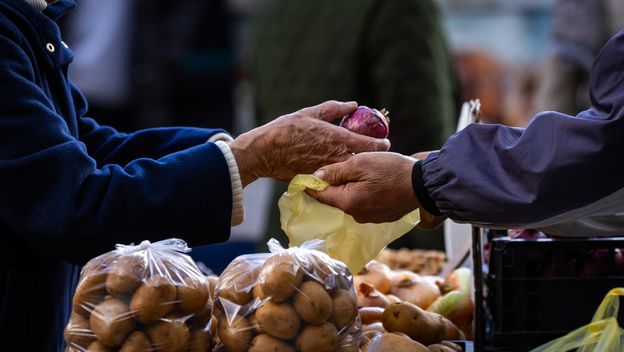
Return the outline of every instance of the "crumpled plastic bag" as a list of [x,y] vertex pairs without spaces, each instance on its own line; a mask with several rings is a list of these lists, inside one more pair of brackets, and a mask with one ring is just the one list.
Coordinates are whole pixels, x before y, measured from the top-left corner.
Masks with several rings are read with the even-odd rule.
[[291,180],[287,192],[282,195],[278,203],[280,214],[281,227],[290,240],[290,246],[298,246],[309,240],[320,239],[326,241],[326,251],[333,258],[344,262],[354,274],[359,272],[369,261],[373,259],[390,243],[408,232],[418,224],[420,220],[418,209],[412,212],[395,222],[378,224],[368,223],[364,224],[358,223],[349,215],[337,208],[320,203],[304,192],[306,188],[321,191],[327,187],[328,183],[311,175],[297,175]]
[[617,319],[619,308],[619,300],[620,296],[624,296],[624,288],[613,288],[605,297],[593,317],[591,323],[575,330],[564,336],[531,350],[531,352],[554,352],[575,350],[581,352],[623,351],[624,345],[624,331],[619,327]]

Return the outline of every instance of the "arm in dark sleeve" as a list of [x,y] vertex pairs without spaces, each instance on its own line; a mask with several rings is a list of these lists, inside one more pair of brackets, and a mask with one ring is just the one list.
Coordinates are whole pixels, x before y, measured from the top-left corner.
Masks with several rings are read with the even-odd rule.
[[76,87],[72,85],[72,90],[74,101],[78,102],[79,130],[79,139],[86,145],[89,155],[97,161],[98,167],[108,164],[117,164],[124,165],[137,158],[152,158],[156,159],[172,153],[184,150],[207,142],[214,135],[227,132],[220,129],[209,129],[189,127],[171,127],[140,130],[130,134],[118,132],[110,126],[101,126],[93,119],[83,116],[86,111],[86,104],[82,95]]
[[370,31],[366,39],[366,59],[370,72],[373,91],[373,102],[377,108],[386,108],[390,110],[390,138],[393,150],[406,154],[424,150],[438,150],[454,129],[457,105],[454,99],[455,84],[450,57],[442,29],[439,13],[432,0],[401,0],[399,1],[378,1],[379,7],[373,9],[374,15],[372,21],[368,24]]
[[40,87],[36,85],[32,65],[17,40],[0,33],[0,167],[0,221],[14,232],[18,233],[44,253],[79,263],[112,248],[115,243],[137,243],[144,239],[156,240],[176,236],[186,239],[192,245],[212,243],[226,240],[229,235],[232,205],[231,183],[227,164],[222,152],[214,143],[204,143],[157,158],[141,158],[130,161],[125,165],[109,164],[100,168],[88,153],[85,145],[71,135],[64,119],[55,112],[51,103]]
[[587,207],[585,214],[577,213],[576,218],[591,216],[592,203],[604,215],[603,199],[624,187],[624,62],[624,31],[608,42],[596,58],[590,81],[591,108],[575,117],[554,112],[544,112],[537,115],[524,130],[496,125],[471,125],[449,139],[440,152],[431,154],[421,165],[422,178],[414,177],[414,189],[424,186],[427,192],[419,198],[431,197],[440,212],[454,220],[482,224],[503,224],[521,227],[530,224],[550,225],[547,219],[557,219],[560,223],[576,220],[562,215],[573,214],[575,209]]

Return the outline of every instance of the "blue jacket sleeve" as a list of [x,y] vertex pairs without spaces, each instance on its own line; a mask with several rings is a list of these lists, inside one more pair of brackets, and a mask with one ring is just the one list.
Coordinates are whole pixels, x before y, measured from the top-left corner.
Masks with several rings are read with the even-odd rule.
[[221,129],[209,129],[189,127],[172,127],[147,129],[128,134],[119,132],[108,126],[101,126],[94,120],[84,116],[87,105],[80,91],[72,83],[71,87],[73,99],[77,102],[79,121],[79,139],[86,145],[89,155],[96,160],[98,167],[108,164],[117,164],[124,165],[137,158],[152,158],[156,159],[172,153],[184,150],[207,142],[210,137],[218,133],[226,133]]
[[[202,143],[176,153],[194,138],[185,138],[185,142],[167,147],[162,145],[165,135],[146,133],[136,135],[136,141],[155,139],[156,143],[143,142],[141,153],[147,152],[149,146],[160,149],[150,156],[131,160],[135,155],[127,150],[134,150],[134,137],[119,137],[113,132],[94,125],[83,127],[82,132],[89,146],[71,135],[66,121],[56,112],[49,98],[36,82],[33,64],[19,42],[19,36],[0,31],[0,222],[21,235],[44,253],[77,263],[81,263],[96,255],[109,250],[117,243],[139,242],[144,239],[155,240],[175,236],[183,238],[193,245],[225,241],[229,237],[232,198],[228,167],[220,149],[214,143]],[[112,163],[99,167],[87,151],[92,147],[100,159],[110,162],[114,160],[123,161],[124,165]],[[174,131],[171,135],[185,134]]]
[[489,225],[498,224],[520,227],[558,217],[563,221],[575,220],[560,217],[561,215],[596,202],[616,192],[624,187],[624,102],[624,32],[620,32],[606,44],[596,58],[590,80],[591,108],[574,117],[556,112],[543,112],[534,117],[526,129],[513,128],[497,125],[471,125],[450,138],[440,151],[431,155],[416,167],[413,176],[415,190],[426,189],[418,195],[423,204],[429,204],[430,211],[442,213],[457,221]]

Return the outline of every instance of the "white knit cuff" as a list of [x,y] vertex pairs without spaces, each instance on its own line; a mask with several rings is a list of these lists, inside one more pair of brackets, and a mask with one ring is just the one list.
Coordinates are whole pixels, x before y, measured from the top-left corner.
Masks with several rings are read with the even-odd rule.
[[223,141],[228,143],[234,140],[233,139],[230,135],[226,134],[228,133],[219,132],[211,136],[208,140],[209,144],[211,142],[213,143],[219,141]]
[[47,7],[47,1],[45,0],[25,0],[26,2],[37,9],[37,10],[42,11]]
[[[241,179],[235,158],[228,144],[222,140],[217,140],[215,143],[221,150],[226,160],[230,175],[232,194],[232,208],[231,225],[234,226],[241,224],[244,219],[243,192]],[[223,134],[231,139],[227,134]]]

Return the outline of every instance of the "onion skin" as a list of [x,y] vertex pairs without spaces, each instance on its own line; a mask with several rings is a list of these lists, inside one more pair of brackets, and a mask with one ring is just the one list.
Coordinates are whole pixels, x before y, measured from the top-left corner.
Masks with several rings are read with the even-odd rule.
[[416,305],[423,309],[427,309],[434,301],[440,297],[441,293],[439,287],[431,280],[425,280],[418,275],[413,273],[404,271],[393,276],[393,285],[392,294],[396,296],[400,299]]
[[354,277],[354,282],[357,288],[360,283],[366,283],[373,286],[377,290],[384,294],[390,293],[392,286],[392,282],[391,278],[392,274],[392,270],[386,265],[373,260],[366,264],[365,268]]
[[384,115],[385,110],[379,111],[375,109],[364,106],[360,106],[353,112],[342,119],[340,126],[345,128],[353,132],[364,135],[376,138],[387,138],[389,134],[389,119],[385,113]]
[[379,307],[384,308],[388,306],[389,304],[387,297],[383,294],[375,289],[373,286],[366,283],[361,283],[356,286],[356,294],[358,307]]

